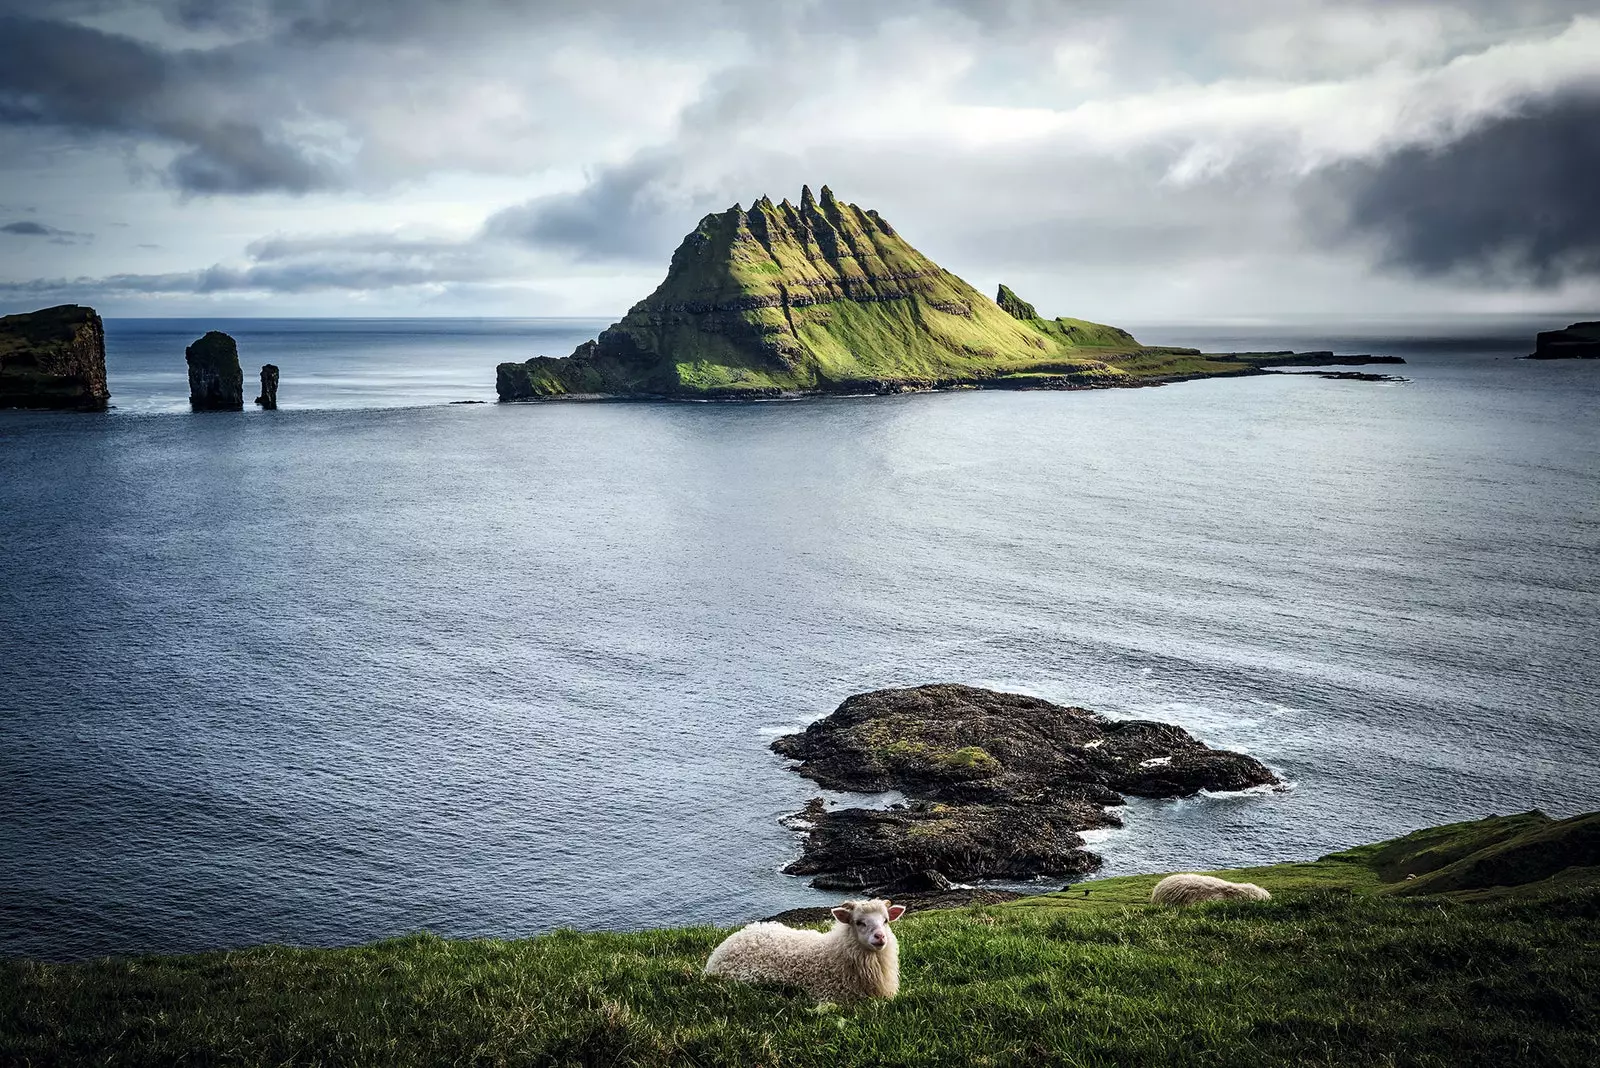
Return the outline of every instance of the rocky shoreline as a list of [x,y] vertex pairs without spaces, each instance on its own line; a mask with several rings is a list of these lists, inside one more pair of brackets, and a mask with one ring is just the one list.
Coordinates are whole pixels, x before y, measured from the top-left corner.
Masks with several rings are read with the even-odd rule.
[[828,789],[864,793],[900,790],[908,800],[885,809],[831,807],[819,797],[785,822],[805,834],[802,856],[784,869],[787,874],[812,876],[811,884],[821,889],[916,896],[951,893],[953,883],[1083,875],[1100,867],[1100,858],[1086,849],[1082,831],[1122,826],[1113,810],[1128,796],[1167,798],[1280,784],[1274,773],[1244,754],[1209,748],[1176,726],[1149,721],[1112,721],[1086,709],[1062,706],[1040,699],[950,683],[858,694],[804,731],[774,740],[772,750],[799,762],[794,771]]
[[[984,390],[1023,391],[1064,391],[1149,388],[1190,381],[1285,374],[1279,367],[1358,366],[1373,364],[1405,364],[1403,357],[1335,354],[1328,351],[1207,354],[1196,349],[1186,353],[1201,359],[1241,363],[1239,369],[1119,379],[1087,374],[1010,374],[978,379],[954,378],[922,381],[904,380],[842,380],[806,390],[771,388],[709,389],[690,394],[661,392],[531,394],[524,392],[507,369],[521,365],[502,364],[497,379],[498,403],[611,403],[781,401],[825,397],[857,397]],[[1359,381],[1405,381],[1398,376],[1349,372],[1321,375]]]

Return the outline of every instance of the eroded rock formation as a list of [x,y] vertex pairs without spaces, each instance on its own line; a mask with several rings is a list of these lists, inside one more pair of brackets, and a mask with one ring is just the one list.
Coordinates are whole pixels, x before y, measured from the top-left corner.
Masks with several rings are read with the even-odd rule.
[[243,409],[243,376],[235,341],[230,335],[217,331],[209,331],[186,349],[191,406],[194,411],[237,411]]
[[279,380],[279,368],[272,364],[264,364],[261,369],[260,375],[261,383],[261,391],[254,403],[260,406],[265,410],[277,410],[277,392]]

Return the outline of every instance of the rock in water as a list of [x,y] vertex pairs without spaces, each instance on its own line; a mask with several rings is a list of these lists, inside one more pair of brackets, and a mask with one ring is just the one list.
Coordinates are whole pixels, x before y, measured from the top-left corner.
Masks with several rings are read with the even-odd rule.
[[0,317],[0,408],[18,408],[98,411],[106,409],[110,395],[106,382],[103,321],[91,307],[64,305],[33,312]]
[[279,368],[275,365],[267,364],[262,366],[260,374],[261,382],[261,394],[254,400],[256,404],[267,410],[277,410],[277,390],[279,379]]
[[1201,790],[1230,791],[1279,782],[1270,770],[1248,756],[1209,748],[1176,726],[1146,721],[1111,721],[1085,709],[1060,706],[1041,699],[957,685],[935,685],[858,694],[803,732],[776,739],[773,750],[801,762],[795,770],[829,789],[862,792],[901,790],[912,800],[887,810],[829,809],[818,800],[789,821],[808,835],[802,857],[785,870],[792,874],[811,874],[827,888],[873,887],[919,873],[934,872],[955,880],[1082,874],[1099,866],[1099,858],[1084,850],[1083,830],[1121,825],[1105,807],[1123,804],[1123,794],[1159,798],[1191,795]]
[[1564,330],[1541,332],[1536,335],[1536,350],[1527,358],[1534,359],[1560,359],[1565,358],[1600,359],[1600,321],[1576,322]]
[[235,340],[230,335],[217,331],[210,331],[186,349],[191,406],[194,411],[239,411],[243,409],[243,377]]

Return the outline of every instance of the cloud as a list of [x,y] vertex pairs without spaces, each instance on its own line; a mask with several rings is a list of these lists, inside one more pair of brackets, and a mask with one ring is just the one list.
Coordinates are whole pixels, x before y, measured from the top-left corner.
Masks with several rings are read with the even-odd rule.
[[1572,276],[1600,274],[1600,198],[1595,191],[1600,168],[1600,90],[1587,90],[1523,102],[1510,113],[1489,120],[1444,143],[1412,146],[1374,160],[1354,162],[1332,169],[1317,190],[1316,202],[1331,205],[1333,223],[1347,234],[1375,243],[1385,264],[1426,276],[1457,275],[1554,287]]
[[[292,312],[302,295],[391,292],[398,305],[439,287],[563,286],[568,308],[607,309],[621,278],[654,275],[699,216],[763,194],[794,196],[804,181],[884,212],[922,249],[957,272],[1038,278],[1034,299],[1092,312],[1085,283],[1128,302],[1206,277],[1220,309],[1274,307],[1306,291],[1333,302],[1328,278],[1388,263],[1414,275],[1395,294],[1489,284],[1524,287],[1589,271],[1581,209],[1554,175],[1476,177],[1510,136],[1594,78],[1600,23],[1581,0],[1269,0],[991,0],[805,0],[789,6],[718,0],[161,0],[0,0],[0,198],[97,230],[132,220],[125,242],[98,241],[94,257],[39,245],[12,285],[103,285],[156,295],[258,294]],[[1514,240],[1494,238],[1491,207],[1498,197],[1567,205]],[[1430,184],[1459,192],[1448,204],[1420,204]],[[140,186],[153,173],[179,195]]]
[[205,296],[224,294],[300,294],[441,288],[462,283],[489,284],[514,278],[514,268],[474,240],[414,237],[380,232],[267,238],[248,245],[243,262],[218,264],[188,271],[36,279],[0,284],[0,295],[18,299],[77,293],[105,295],[170,294]]
[[72,23],[16,16],[0,16],[0,124],[51,127],[87,134],[156,140],[179,149],[164,173],[171,183],[187,193],[307,192],[337,184],[334,168],[270,112],[263,114],[249,89],[253,75],[238,55],[225,52],[166,51],[126,37]]
[[19,220],[0,226],[0,234],[16,237],[44,237],[57,244],[74,244],[85,243],[93,239],[93,234],[62,229],[43,224],[33,220]]
[[686,201],[710,210],[706,191],[681,188],[677,154],[665,151],[647,151],[623,164],[601,168],[581,190],[546,196],[496,212],[486,220],[483,230],[485,237],[567,251],[579,260],[602,261],[662,258],[690,226],[683,220]]

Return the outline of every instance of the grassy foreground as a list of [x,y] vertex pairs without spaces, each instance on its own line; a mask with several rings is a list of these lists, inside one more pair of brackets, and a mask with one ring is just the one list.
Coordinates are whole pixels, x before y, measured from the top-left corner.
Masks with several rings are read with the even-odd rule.
[[[561,932],[521,941],[447,941],[424,935],[342,950],[256,949],[181,957],[106,960],[68,965],[0,961],[0,1064],[211,1064],[1180,1065],[1593,1065],[1600,1061],[1600,885],[1595,848],[1600,815],[1560,822],[1532,813],[1440,828],[1312,861],[1236,872],[1273,890],[1270,903],[1218,903],[1179,911],[1146,905],[1156,875],[1103,880],[1074,891],[985,908],[909,915],[900,923],[904,991],[894,1002],[820,1007],[797,992],[706,980],[700,965],[724,932],[707,928],[602,935]],[[1441,892],[1421,892],[1430,876]]]

